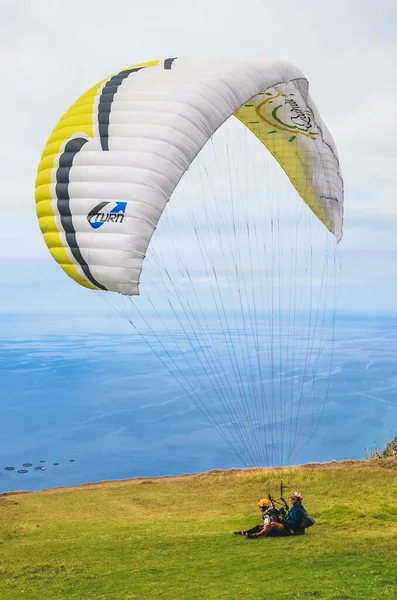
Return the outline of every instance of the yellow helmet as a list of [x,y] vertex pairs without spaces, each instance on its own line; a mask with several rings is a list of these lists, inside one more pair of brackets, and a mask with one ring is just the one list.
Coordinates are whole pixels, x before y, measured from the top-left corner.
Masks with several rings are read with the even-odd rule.
[[262,508],[263,507],[270,507],[271,503],[269,499],[265,498],[262,499],[258,501],[258,506]]

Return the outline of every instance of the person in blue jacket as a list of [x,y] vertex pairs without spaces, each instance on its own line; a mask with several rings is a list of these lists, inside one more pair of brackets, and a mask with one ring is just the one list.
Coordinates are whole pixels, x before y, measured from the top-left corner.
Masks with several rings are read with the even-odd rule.
[[299,524],[306,511],[305,510],[302,503],[302,495],[298,492],[294,492],[290,498],[292,505],[288,513],[288,517],[282,521],[283,524],[286,530],[285,533],[289,533],[295,535],[301,535],[305,532],[304,528],[299,526]]

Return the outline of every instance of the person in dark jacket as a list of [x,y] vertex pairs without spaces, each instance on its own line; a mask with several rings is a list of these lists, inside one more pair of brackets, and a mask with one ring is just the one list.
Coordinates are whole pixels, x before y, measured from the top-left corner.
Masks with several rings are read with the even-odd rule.
[[305,510],[302,503],[302,495],[298,492],[294,492],[290,498],[292,505],[289,511],[287,519],[284,519],[282,522],[285,528],[285,533],[289,533],[295,535],[301,535],[305,532],[304,528],[299,526],[299,524],[306,511]]

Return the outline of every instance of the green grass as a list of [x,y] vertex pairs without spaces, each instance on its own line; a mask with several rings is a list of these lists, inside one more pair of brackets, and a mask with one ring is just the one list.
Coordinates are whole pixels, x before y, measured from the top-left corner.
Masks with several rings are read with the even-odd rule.
[[349,461],[284,469],[282,475],[286,484],[304,493],[304,504],[317,523],[304,536],[250,540],[231,534],[236,529],[246,528],[261,521],[256,502],[269,489],[277,492],[280,470],[266,470],[256,473],[234,471],[177,477],[104,483],[32,493],[0,495],[0,600],[38,599],[43,600],[130,600],[230,600],[361,599],[366,600],[397,599],[397,460],[393,458],[360,462]]

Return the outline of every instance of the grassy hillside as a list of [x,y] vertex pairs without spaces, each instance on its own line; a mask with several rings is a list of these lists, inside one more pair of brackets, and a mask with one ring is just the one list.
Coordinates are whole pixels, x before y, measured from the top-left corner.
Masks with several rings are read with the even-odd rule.
[[[171,478],[143,479],[95,484],[30,493],[0,495],[0,600],[38,599],[87,600],[164,600],[257,599],[288,600],[317,598],[330,599],[397,600],[397,458],[386,458],[363,462],[349,461],[251,473],[242,471],[215,472]],[[281,472],[285,483],[304,494],[304,505],[317,522],[305,536],[249,540],[232,534],[233,530],[254,525],[260,520],[256,502],[269,488],[276,493]]]

